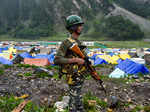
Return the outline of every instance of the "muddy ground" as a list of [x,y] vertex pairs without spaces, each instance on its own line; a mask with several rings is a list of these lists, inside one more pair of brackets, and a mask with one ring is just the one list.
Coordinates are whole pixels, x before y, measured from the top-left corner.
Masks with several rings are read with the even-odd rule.
[[[10,95],[12,94],[15,96],[20,96],[24,94],[29,94],[29,99],[30,99],[35,103],[39,105],[45,105],[49,106],[54,104],[57,101],[59,101],[61,96],[66,95],[67,95],[68,91],[68,87],[64,80],[62,78],[61,80],[51,77],[40,78],[36,77],[36,74],[34,73],[35,69],[31,67],[28,68],[24,67],[19,67],[15,65],[11,67],[9,67],[4,69],[4,73],[0,76],[0,96]],[[117,98],[117,102],[120,104],[114,107],[115,112],[128,112],[137,106],[150,106],[150,77],[149,75],[147,76],[132,80],[134,79],[131,77],[123,79],[113,79],[105,78],[104,81],[104,86],[106,87],[107,93],[106,95],[101,89],[99,85],[93,79],[89,80],[85,80],[82,91],[83,91],[83,95],[89,92],[101,99],[108,102],[109,106],[110,104],[111,106],[112,102],[111,96],[115,96]],[[114,69],[114,67],[96,67],[97,71],[99,72],[103,75],[107,75],[111,73]],[[31,76],[24,76],[25,73],[30,73],[33,75]],[[101,108],[101,112],[106,112],[106,108]],[[132,104],[129,106],[125,106],[125,104],[130,104],[128,103]],[[55,73],[58,72],[55,70],[51,70]],[[1,70],[3,67],[3,65],[0,65]]]

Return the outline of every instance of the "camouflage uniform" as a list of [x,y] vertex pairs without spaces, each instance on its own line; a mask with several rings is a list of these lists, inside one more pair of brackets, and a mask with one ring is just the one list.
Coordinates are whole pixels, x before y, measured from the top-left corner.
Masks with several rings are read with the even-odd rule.
[[[59,48],[54,60],[55,64],[57,64],[61,66],[61,73],[66,74],[67,80],[66,80],[69,86],[69,97],[70,95],[69,109],[70,111],[68,112],[84,112],[83,103],[82,105],[82,100],[81,89],[85,78],[85,74],[87,74],[86,71],[87,71],[84,65],[71,64],[67,64],[67,59],[70,58],[77,57],[77,55],[75,54],[70,50],[69,49],[73,43],[79,44],[77,45],[79,46],[83,45],[82,44],[79,40],[71,38],[67,38],[69,39],[64,40],[60,46],[60,48]],[[80,50],[86,55],[85,51],[83,50],[85,49]]]

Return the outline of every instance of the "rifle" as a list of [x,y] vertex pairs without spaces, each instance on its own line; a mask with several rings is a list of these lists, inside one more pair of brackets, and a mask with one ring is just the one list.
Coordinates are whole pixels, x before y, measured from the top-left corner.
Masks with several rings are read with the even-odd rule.
[[90,74],[97,82],[98,80],[98,82],[101,86],[102,90],[106,93],[106,89],[104,87],[102,83],[104,82],[100,79],[100,78],[94,67],[91,65],[91,63],[88,58],[84,55],[80,49],[77,44],[74,43],[70,48],[70,50],[74,52],[76,54],[81,58],[85,60],[85,65],[90,72]]

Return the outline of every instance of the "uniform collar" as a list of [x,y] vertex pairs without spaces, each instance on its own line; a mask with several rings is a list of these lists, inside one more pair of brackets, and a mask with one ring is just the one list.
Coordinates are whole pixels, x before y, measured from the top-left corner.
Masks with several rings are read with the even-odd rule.
[[78,39],[76,39],[71,36],[70,38],[76,41],[78,41]]

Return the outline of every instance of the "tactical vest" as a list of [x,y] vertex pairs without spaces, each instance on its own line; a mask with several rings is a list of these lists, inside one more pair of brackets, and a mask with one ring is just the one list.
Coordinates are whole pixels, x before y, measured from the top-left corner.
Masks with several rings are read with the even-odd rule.
[[[67,64],[62,66],[61,67],[61,72],[62,74],[66,74],[69,75],[67,74],[72,75],[83,75],[87,73],[86,67],[84,65],[72,64]],[[85,47],[82,45],[81,45],[80,41],[78,42],[75,40],[71,38],[68,38],[68,41],[72,43],[70,44],[72,44],[76,43],[79,47],[81,51],[81,52],[85,54]],[[77,55],[72,51],[68,48],[67,53],[65,57],[65,58],[69,58],[78,57],[78,55]]]

